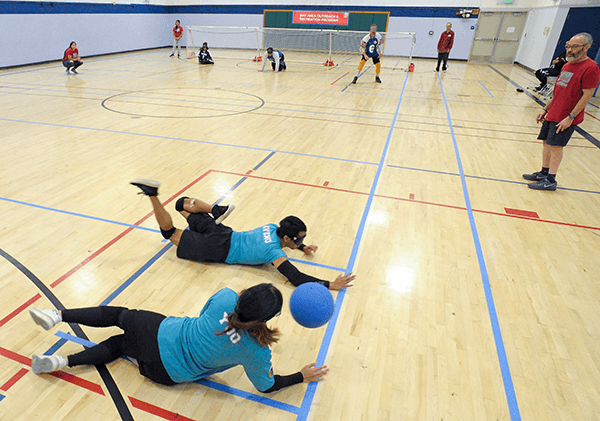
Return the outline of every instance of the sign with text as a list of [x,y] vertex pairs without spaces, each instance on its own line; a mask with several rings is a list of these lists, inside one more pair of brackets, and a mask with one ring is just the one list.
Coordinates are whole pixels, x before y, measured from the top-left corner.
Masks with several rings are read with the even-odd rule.
[[299,11],[293,11],[292,24],[304,24],[329,25],[348,26],[349,18],[349,12],[321,12]]

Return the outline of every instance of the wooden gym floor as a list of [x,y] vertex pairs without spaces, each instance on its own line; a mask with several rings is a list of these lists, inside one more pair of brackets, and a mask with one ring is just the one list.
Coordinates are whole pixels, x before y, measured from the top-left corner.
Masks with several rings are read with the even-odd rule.
[[[530,191],[520,175],[540,169],[541,149],[535,117],[541,108],[533,94],[515,92],[533,81],[533,76],[518,66],[451,63],[447,73],[435,74],[433,60],[416,60],[413,74],[384,67],[381,84],[374,83],[374,68],[368,66],[356,85],[350,85],[359,58],[335,58],[336,68],[296,63],[291,55],[286,73],[257,72],[260,63],[219,58],[213,67],[200,67],[195,60],[169,58],[167,49],[85,59],[79,75],[66,75],[59,62],[0,71],[0,287],[0,418],[7,420],[356,420],[600,420],[600,212],[600,99],[594,98],[580,127],[565,150],[556,192]],[[196,316],[209,296],[225,286],[238,290],[264,281],[276,284],[288,302],[293,289],[273,268],[202,264],[176,259],[175,249],[161,239],[149,202],[127,181],[139,177],[161,180],[160,196],[180,228],[186,224],[174,210],[174,201],[182,195],[237,205],[227,224],[237,230],[248,230],[294,213],[308,223],[307,243],[320,246],[314,258],[288,249],[288,255],[302,271],[332,281],[340,272],[356,272],[355,287],[335,294],[337,312],[327,326],[309,331],[294,323],[287,309],[272,323],[285,333],[273,349],[275,373],[288,374],[315,360],[332,368],[325,381],[262,395],[254,389],[239,367],[200,382],[165,388],[143,378],[132,364],[122,359],[103,367],[79,367],[54,375],[34,375],[30,368],[32,353],[77,353],[87,341],[99,342],[119,330],[86,328],[75,332],[63,324],[46,333],[29,319],[28,308],[75,307],[109,304],[152,310],[175,316]]]

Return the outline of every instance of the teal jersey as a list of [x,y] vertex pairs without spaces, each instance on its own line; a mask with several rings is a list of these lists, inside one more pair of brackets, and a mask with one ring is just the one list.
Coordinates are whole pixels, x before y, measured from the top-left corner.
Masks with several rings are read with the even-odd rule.
[[229,264],[242,264],[255,265],[267,263],[271,263],[281,257],[287,257],[282,249],[280,240],[276,233],[277,225],[273,224],[268,224],[250,231],[240,232],[233,232],[231,238],[231,244],[227,258],[225,262]]
[[242,365],[249,379],[259,391],[264,391],[274,386],[274,380],[271,362],[271,352],[269,346],[262,346],[245,331],[231,331],[226,334],[218,336],[215,334],[224,330],[227,325],[227,315],[234,311],[239,296],[231,289],[225,288],[213,295],[205,305],[198,317],[169,317],[163,320],[158,330],[158,343],[162,363],[172,380],[178,383],[191,382],[228,369],[238,365]]

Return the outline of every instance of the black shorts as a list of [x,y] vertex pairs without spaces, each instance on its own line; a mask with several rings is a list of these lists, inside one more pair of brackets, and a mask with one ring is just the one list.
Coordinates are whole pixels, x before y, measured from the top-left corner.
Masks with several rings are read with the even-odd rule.
[[[380,60],[378,56],[374,56],[376,57],[368,57],[372,59],[374,65],[375,64],[376,64],[380,62]],[[366,60],[365,60],[364,55],[363,55],[361,59],[362,61],[368,61]]]
[[205,213],[194,213],[189,215],[187,219],[189,226],[189,230],[184,230],[181,237],[177,250],[177,255],[179,258],[201,262],[224,262],[228,255],[231,244],[232,229],[221,224],[216,226],[214,219],[209,215]]
[[567,129],[560,132],[561,133],[556,133],[558,123],[550,121],[544,120],[538,138],[539,140],[543,140],[546,144],[554,146],[566,146],[570,139],[574,131],[576,126],[571,125]]
[[166,318],[164,315],[148,311],[138,310],[126,310],[121,315],[119,323],[124,331],[123,350],[124,355],[132,357],[138,361],[140,374],[160,384],[167,385],[172,385],[176,384],[170,377],[161,360],[157,337],[160,324]]

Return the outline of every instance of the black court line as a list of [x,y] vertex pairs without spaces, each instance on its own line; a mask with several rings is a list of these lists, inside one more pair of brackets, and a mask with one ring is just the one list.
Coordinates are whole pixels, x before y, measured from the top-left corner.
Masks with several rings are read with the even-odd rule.
[[[104,364],[95,365],[106,387],[109,392],[122,420],[127,421],[134,419],[122,395],[110,373]],[[58,299],[43,282],[18,261],[8,254],[4,250],[0,249],[0,255],[22,272],[59,311],[66,309]],[[89,340],[86,335],[78,324],[69,323],[70,327],[79,338]]]
[[[498,70],[491,65],[487,66],[492,69],[502,77],[518,88],[523,89],[523,93],[528,96],[538,104],[545,108],[546,104],[536,97],[521,86],[515,82]],[[600,148],[600,141],[579,126],[575,126],[575,131],[591,143],[598,148]]]

